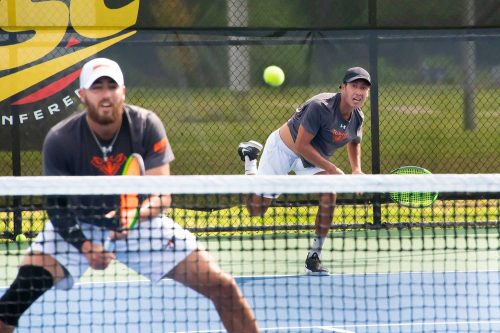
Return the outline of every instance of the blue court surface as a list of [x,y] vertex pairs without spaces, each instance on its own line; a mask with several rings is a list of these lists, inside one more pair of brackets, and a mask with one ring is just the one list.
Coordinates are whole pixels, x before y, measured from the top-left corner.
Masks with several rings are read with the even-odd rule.
[[[425,332],[500,332],[500,272],[496,271],[472,272],[414,273],[310,276],[302,275],[281,276],[238,277],[237,281],[256,314],[262,332],[342,332],[346,333]],[[68,291],[50,290],[22,317],[18,332],[121,332],[224,332],[217,313],[209,301],[181,285],[170,280],[165,280],[155,286],[145,281],[83,283]]]

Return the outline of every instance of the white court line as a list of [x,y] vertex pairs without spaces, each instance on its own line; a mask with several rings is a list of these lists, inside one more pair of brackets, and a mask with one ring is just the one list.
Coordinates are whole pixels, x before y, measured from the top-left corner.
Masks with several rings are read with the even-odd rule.
[[351,328],[363,328],[384,327],[401,327],[424,326],[438,326],[459,325],[482,324],[492,325],[496,325],[500,324],[500,321],[496,320],[491,321],[452,321],[430,322],[418,322],[396,323],[383,323],[363,324],[349,325],[345,325],[342,327]]
[[[290,326],[288,327],[270,327],[260,328],[260,331],[274,331],[291,330],[314,329],[318,329],[336,333],[355,333],[354,331],[346,330],[341,328],[337,328],[332,326]],[[175,331],[170,331],[167,333],[210,333],[227,332],[224,330],[200,330],[198,331],[181,331],[183,332]],[[299,333],[301,331],[296,331]]]
[[322,327],[313,327],[315,328],[319,328],[319,329],[331,332],[342,333],[357,333],[354,331],[346,330],[330,326],[329,327],[325,327],[321,326]]
[[[390,272],[353,273],[331,273],[327,275],[309,275],[305,273],[304,274],[274,275],[252,275],[232,276],[236,279],[254,279],[277,278],[304,277],[308,277],[310,276],[314,278],[319,277],[324,277],[331,276],[329,277],[348,276],[373,276],[406,274],[404,275],[413,274],[451,274],[458,273],[462,274],[469,273],[489,273],[500,272],[500,270],[486,270],[466,271],[462,270],[458,271],[457,270],[449,271],[412,271]],[[168,283],[177,282],[168,278],[163,279],[155,284],[144,278],[143,279],[131,280],[100,281],[88,281],[78,282],[73,285],[77,286],[96,285],[120,284],[143,283],[148,283],[153,285],[157,285],[163,283]],[[0,286],[0,289],[7,289],[11,284]]]
[[[413,271],[391,272],[355,273],[331,273],[327,275],[309,275],[305,273],[304,274],[264,275],[252,275],[232,276],[236,279],[253,279],[260,280],[258,279],[281,278],[308,277],[316,278],[321,277],[356,276],[366,276],[364,277],[372,276],[395,275],[401,274],[408,275],[418,274],[419,275],[426,274],[424,275],[435,274],[463,274],[472,273],[470,274],[479,273],[491,273],[500,272],[499,270],[478,270],[474,271],[454,270],[452,271]],[[157,285],[165,283],[177,283],[176,281],[166,277],[155,284],[146,279],[128,280],[104,281],[87,281],[75,283],[75,286],[96,285],[120,284],[143,283],[148,283],[153,285]],[[7,288],[8,286],[3,287],[1,285],[0,288]]]
[[[318,329],[330,332],[341,333],[355,333],[357,332],[350,329],[371,328],[394,327],[432,326],[464,325],[478,324],[499,325],[500,321],[445,321],[443,322],[433,322],[401,323],[376,323],[370,324],[348,325],[341,326],[345,328],[343,328],[332,326],[301,326],[279,327],[261,327],[260,331],[275,331],[290,330],[313,329]],[[177,331],[167,333],[212,333],[225,332],[225,330],[201,330],[197,331],[185,331],[181,332]]]
[[297,326],[295,327],[280,327],[264,328],[260,328],[261,331],[277,331],[295,329],[299,330],[304,329],[317,329],[324,330],[332,332],[341,333],[355,333],[354,331],[344,330],[346,329],[337,328],[333,326]]

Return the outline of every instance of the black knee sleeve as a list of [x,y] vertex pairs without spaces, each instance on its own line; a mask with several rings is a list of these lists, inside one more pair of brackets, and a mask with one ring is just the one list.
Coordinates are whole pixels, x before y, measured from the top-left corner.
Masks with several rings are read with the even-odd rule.
[[16,278],[5,293],[0,299],[0,319],[6,324],[13,326],[17,326],[20,317],[42,294],[53,286],[53,278],[51,274],[41,266],[26,265],[20,267]]

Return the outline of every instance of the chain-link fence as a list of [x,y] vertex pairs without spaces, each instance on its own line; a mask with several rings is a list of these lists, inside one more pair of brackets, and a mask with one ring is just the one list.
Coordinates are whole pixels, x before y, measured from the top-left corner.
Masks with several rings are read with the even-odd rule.
[[[500,58],[500,10],[495,1],[486,1],[440,2],[367,1],[356,3],[344,1],[256,1],[232,0],[225,2],[175,1],[141,1],[136,33],[90,56],[105,56],[117,60],[124,70],[127,89],[127,102],[154,110],[164,122],[176,156],[172,169],[173,174],[241,174],[244,168],[235,151],[239,142],[253,139],[263,143],[269,134],[287,120],[301,103],[318,92],[336,91],[346,68],[360,65],[371,71],[373,82],[370,99],[363,109],[365,116],[362,163],[365,173],[385,173],[401,165],[420,165],[436,173],[495,173],[500,171]],[[78,87],[77,79],[65,87],[55,86],[55,82],[67,82],[76,75],[83,62],[79,62],[52,75],[42,84],[34,85],[0,102],[0,175],[41,175],[41,147],[45,134],[52,125],[81,108],[75,91]],[[85,37],[70,29],[51,53],[34,63],[41,64],[87,50],[100,41],[97,36]],[[263,69],[272,64],[280,66],[286,73],[285,83],[279,88],[268,87],[262,80]],[[0,31],[1,49],[29,39],[31,32],[9,33]],[[336,164],[349,172],[347,154],[340,150],[334,157]],[[18,69],[3,65],[0,73],[3,78],[17,73]],[[41,90],[46,92],[46,98],[30,101]],[[20,70],[28,69],[33,64],[27,63]],[[11,84],[4,80],[2,89]]]

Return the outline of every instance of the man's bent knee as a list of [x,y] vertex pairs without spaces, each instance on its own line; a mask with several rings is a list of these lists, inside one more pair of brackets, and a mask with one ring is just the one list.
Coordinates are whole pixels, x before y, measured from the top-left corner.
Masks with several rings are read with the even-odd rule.
[[7,324],[0,320],[0,333],[9,333],[14,332],[15,328],[15,326],[12,326]]
[[254,194],[253,194],[248,198],[247,203],[247,207],[250,215],[253,216],[263,216],[272,202],[272,199],[264,197]]
[[240,299],[243,297],[236,282],[232,276],[226,273],[221,272],[218,279],[216,283],[212,283],[210,287],[207,292],[208,296],[214,303],[217,308],[221,308],[226,310],[233,309],[233,311],[235,307],[239,307]]
[[38,266],[42,267],[52,275],[54,279],[54,284],[61,280],[65,278],[65,271],[59,263],[55,258],[49,255],[37,252],[26,255],[23,259],[21,263],[22,266]]
[[[20,267],[16,278],[4,294],[0,299],[0,321],[7,325],[17,327],[20,316],[42,295],[54,285],[54,279],[50,272],[40,266],[29,265],[25,265]],[[7,328],[5,331],[8,332]]]

